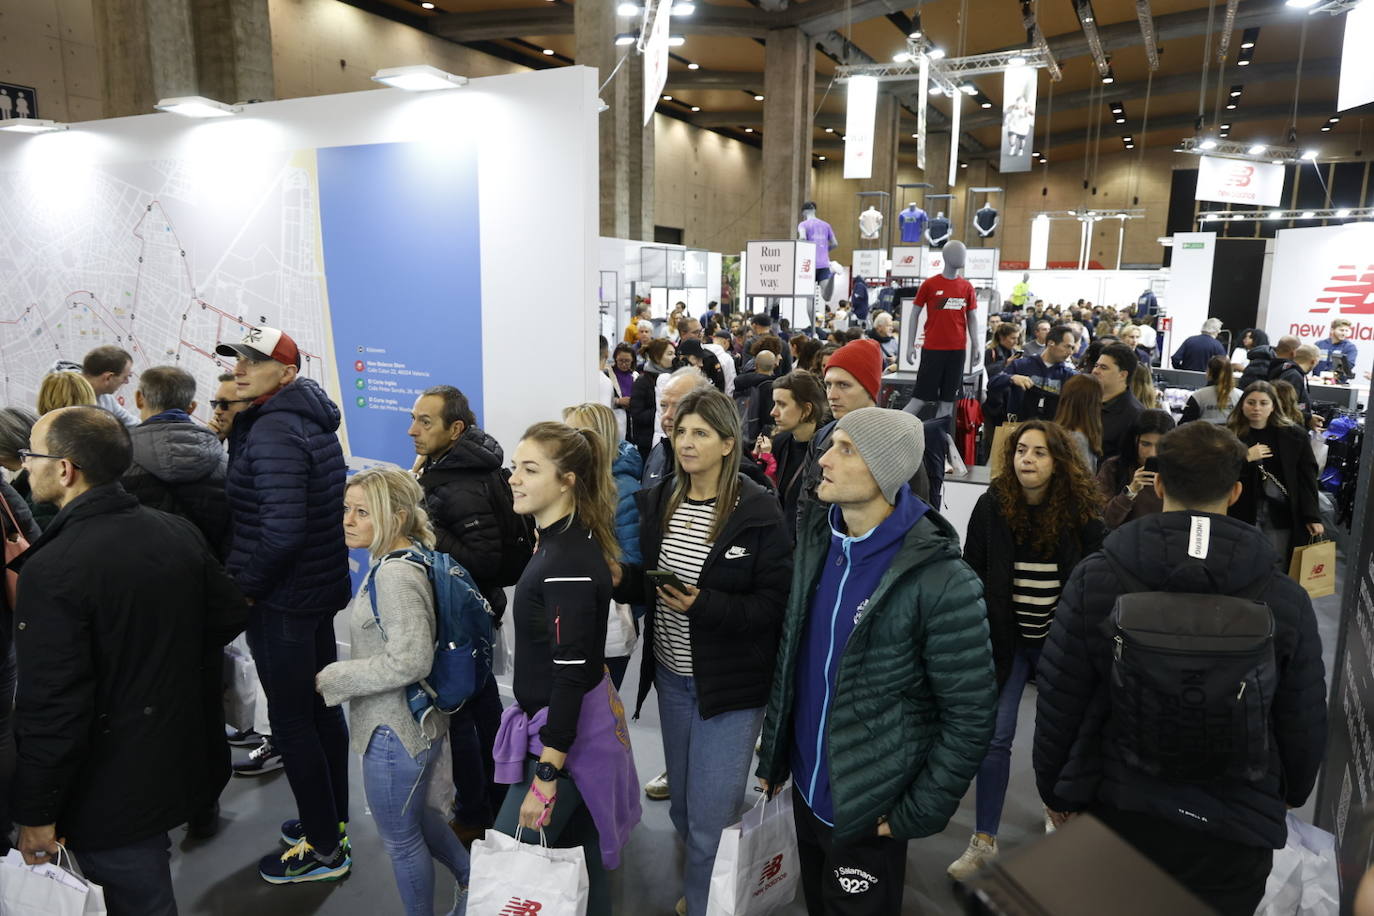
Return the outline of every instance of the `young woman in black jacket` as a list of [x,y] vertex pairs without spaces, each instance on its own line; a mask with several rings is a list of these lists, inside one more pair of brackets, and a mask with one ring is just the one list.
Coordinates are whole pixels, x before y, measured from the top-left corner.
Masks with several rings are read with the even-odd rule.
[[1003,465],[1010,471],[996,478],[972,510],[963,557],[982,581],[999,693],[995,731],[976,781],[976,831],[965,853],[948,868],[949,875],[962,881],[997,853],[996,838],[1009,779],[1010,758],[1022,693],[1036,668],[1062,588],[1080,559],[1098,550],[1107,532],[1101,517],[1101,498],[1092,476],[1077,456],[1074,444],[1059,425],[1042,421],[1024,422],[1006,445]]
[[773,408],[770,415],[775,425],[771,443],[771,452],[777,462],[777,496],[781,502],[789,533],[794,541],[798,514],[798,500],[809,463],[809,446],[819,427],[830,420],[824,388],[817,377],[803,370],[795,370],[772,383]]
[[1257,526],[1267,534],[1278,555],[1281,571],[1287,571],[1292,549],[1303,535],[1318,538],[1324,534],[1318,499],[1317,465],[1305,431],[1278,411],[1278,395],[1270,383],[1259,380],[1247,386],[1237,407],[1233,410],[1227,426],[1247,447],[1247,463],[1241,474],[1242,492],[1227,514]]
[[[649,604],[636,715],[651,686],[656,686],[669,784],[672,788],[670,817],[686,846],[685,905],[689,916],[705,914],[711,873],[721,831],[738,820],[742,784],[746,782],[770,689],[791,576],[790,542],[778,535],[784,524],[778,497],[740,474],[741,449],[739,416],[731,399],[713,388],[697,388],[682,399],[675,412],[674,448],[678,468],[674,476],[639,494],[642,565],[625,565],[616,599]],[[648,572],[673,573],[676,585]]]
[[654,434],[657,429],[656,419],[658,405],[657,384],[660,377],[671,371],[676,355],[674,344],[665,338],[656,338],[644,348],[644,368],[632,385],[629,408],[629,418],[633,436],[632,443],[639,449],[642,459],[647,461],[654,443]]

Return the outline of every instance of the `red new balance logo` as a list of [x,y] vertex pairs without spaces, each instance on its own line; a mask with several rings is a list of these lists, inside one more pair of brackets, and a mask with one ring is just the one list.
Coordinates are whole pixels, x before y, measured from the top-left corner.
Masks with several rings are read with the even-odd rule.
[[1374,314],[1374,263],[1361,269],[1354,265],[1340,265],[1323,292],[1329,295],[1317,297],[1317,302],[1325,304],[1311,308],[1313,313],[1329,313],[1334,304],[1343,315],[1362,314]]
[[1235,166],[1230,171],[1226,180],[1226,184],[1231,187],[1247,187],[1250,183],[1255,170],[1254,166]]
[[1314,565],[1310,571],[1310,575],[1315,576],[1320,576],[1324,574],[1324,563],[1321,563]]
[[767,863],[762,871],[760,879],[760,883],[764,883],[778,875],[782,869],[783,855],[776,856]]
[[536,916],[542,909],[542,903],[532,900],[513,897],[503,908],[497,916]]

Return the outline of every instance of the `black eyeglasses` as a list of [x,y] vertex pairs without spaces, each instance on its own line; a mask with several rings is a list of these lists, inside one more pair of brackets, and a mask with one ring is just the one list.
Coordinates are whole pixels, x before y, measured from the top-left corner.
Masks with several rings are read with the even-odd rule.
[[214,410],[228,410],[233,405],[240,404],[251,403],[253,399],[213,399],[208,402]]
[[46,458],[56,460],[68,460],[74,467],[81,468],[75,462],[65,456],[60,456],[47,454],[37,453],[27,449],[18,449],[17,453],[22,462],[32,458]]

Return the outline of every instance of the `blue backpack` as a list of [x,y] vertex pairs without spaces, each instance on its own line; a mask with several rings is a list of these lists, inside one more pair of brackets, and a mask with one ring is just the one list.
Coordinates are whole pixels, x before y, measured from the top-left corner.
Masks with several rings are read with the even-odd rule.
[[[491,675],[494,643],[494,614],[470,574],[447,553],[415,547],[386,554],[382,562],[396,556],[425,568],[434,594],[436,641],[431,671],[427,677],[405,688],[407,703],[417,722],[423,723],[433,709],[450,715],[482,689]],[[364,585],[369,594],[373,616],[384,641],[388,638],[378,610],[376,594],[372,581],[380,562],[370,571]]]

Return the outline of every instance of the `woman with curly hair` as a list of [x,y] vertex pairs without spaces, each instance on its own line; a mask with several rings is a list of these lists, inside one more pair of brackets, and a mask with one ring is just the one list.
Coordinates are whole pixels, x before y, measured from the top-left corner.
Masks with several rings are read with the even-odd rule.
[[963,557],[983,582],[999,697],[994,733],[976,781],[976,831],[963,855],[947,871],[956,881],[966,878],[997,853],[996,839],[1009,780],[1010,760],[1021,696],[1036,667],[1063,586],[1080,559],[1098,550],[1107,532],[1101,517],[1101,496],[1093,478],[1081,462],[1072,440],[1058,424],[1036,420],[1023,423],[1005,445],[1004,466],[1015,472],[996,477],[972,510]]

